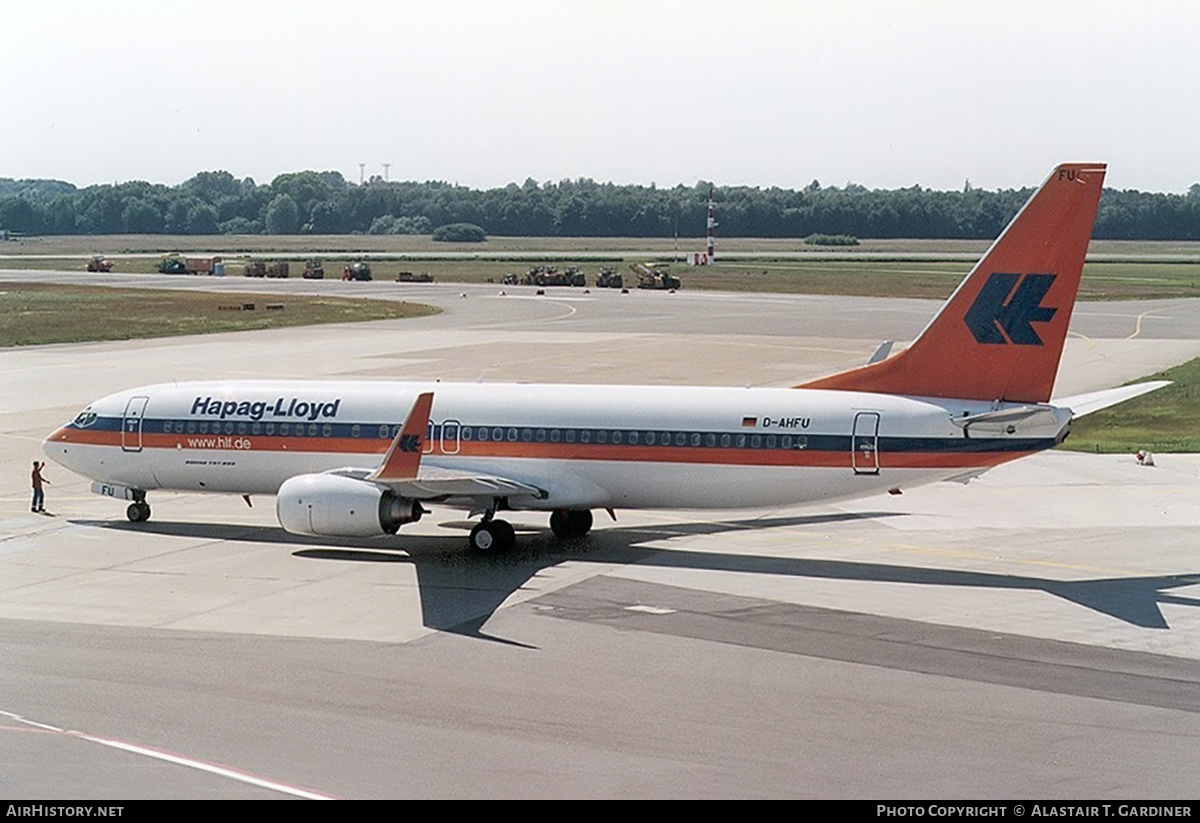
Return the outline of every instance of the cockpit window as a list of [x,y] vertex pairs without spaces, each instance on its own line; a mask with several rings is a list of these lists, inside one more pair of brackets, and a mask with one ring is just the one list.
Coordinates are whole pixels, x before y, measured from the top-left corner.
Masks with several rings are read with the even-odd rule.
[[78,415],[72,423],[77,428],[85,428],[94,424],[97,419],[97,413],[88,408]]

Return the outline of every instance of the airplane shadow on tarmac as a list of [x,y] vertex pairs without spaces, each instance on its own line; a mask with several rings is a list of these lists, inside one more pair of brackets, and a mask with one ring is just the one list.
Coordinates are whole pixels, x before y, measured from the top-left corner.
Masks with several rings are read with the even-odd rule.
[[[652,547],[646,544],[663,539],[777,527],[812,526],[830,522],[883,518],[896,514],[876,512],[658,524],[597,530],[582,538],[560,542],[545,529],[514,525],[522,536],[515,550],[493,557],[473,554],[461,538],[405,534],[389,539],[403,541],[403,545],[382,545],[384,538],[339,540],[335,547],[326,539],[291,535],[278,528],[158,521],[136,524],[119,521],[73,521],[81,525],[174,536],[295,546],[294,557],[311,560],[363,563],[407,563],[415,567],[420,591],[423,623],[428,628],[493,641],[525,645],[487,634],[482,629],[498,607],[512,594],[527,586],[541,571],[565,561],[685,569],[703,569],[804,578],[977,588],[1042,591],[1141,628],[1169,629],[1160,604],[1200,606],[1200,599],[1171,594],[1172,589],[1200,584],[1200,573],[1149,577],[1104,578],[1070,581],[1028,576],[963,571],[877,563],[753,555]],[[453,521],[443,527],[468,529],[471,523]]]

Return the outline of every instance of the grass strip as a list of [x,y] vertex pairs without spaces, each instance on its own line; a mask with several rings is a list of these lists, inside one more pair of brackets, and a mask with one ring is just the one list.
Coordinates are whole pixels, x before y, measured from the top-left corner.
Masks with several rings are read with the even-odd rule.
[[1200,357],[1183,364],[1131,382],[1144,382],[1150,380],[1173,380],[1172,385],[1079,419],[1073,423],[1071,436],[1060,448],[1097,453],[1132,453],[1141,449],[1165,453],[1200,453]]
[[0,285],[0,347],[160,337],[425,316],[439,311],[433,307],[410,302],[282,295],[205,293],[181,290],[129,289],[42,284],[10,283]]

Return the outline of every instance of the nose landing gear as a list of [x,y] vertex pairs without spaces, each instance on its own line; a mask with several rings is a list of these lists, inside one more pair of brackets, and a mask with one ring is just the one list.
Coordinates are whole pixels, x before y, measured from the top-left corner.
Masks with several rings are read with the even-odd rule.
[[132,522],[143,522],[149,519],[151,512],[149,504],[143,499],[130,504],[127,508],[127,517]]

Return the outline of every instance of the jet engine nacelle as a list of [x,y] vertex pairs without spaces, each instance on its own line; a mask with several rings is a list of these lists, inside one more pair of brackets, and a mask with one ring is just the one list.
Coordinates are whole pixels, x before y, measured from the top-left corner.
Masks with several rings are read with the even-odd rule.
[[277,516],[282,528],[291,533],[312,536],[347,537],[372,537],[395,533],[402,524],[419,520],[423,510],[418,501],[398,496],[385,487],[363,480],[332,474],[309,474],[291,478],[283,483],[277,494]]

